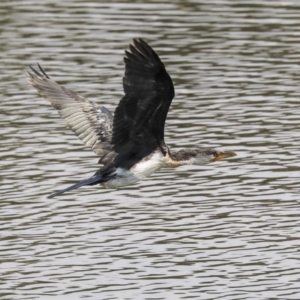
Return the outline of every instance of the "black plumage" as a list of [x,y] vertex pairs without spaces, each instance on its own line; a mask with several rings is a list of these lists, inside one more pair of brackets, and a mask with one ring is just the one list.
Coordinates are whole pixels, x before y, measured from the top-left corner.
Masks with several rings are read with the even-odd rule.
[[123,156],[131,157],[138,155],[144,155],[150,153],[160,146],[164,146],[164,126],[169,107],[174,96],[174,87],[172,81],[163,64],[151,47],[142,40],[134,40],[134,47],[130,45],[130,52],[126,51],[126,57],[124,58],[125,66],[125,75],[123,79],[123,84],[125,95],[121,100],[116,109],[114,117],[112,142],[114,150]]

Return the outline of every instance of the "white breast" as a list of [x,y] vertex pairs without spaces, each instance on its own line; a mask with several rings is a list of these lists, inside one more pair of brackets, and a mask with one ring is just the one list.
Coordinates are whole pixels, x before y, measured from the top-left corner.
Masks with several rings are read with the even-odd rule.
[[121,168],[117,168],[116,173],[116,178],[107,182],[103,183],[104,186],[108,188],[115,188],[136,183],[137,182],[144,179],[162,167],[163,163],[164,156],[161,151],[156,151],[143,159],[133,166],[128,170]]
[[164,156],[161,151],[157,151],[144,158],[130,169],[130,173],[131,171],[136,176],[141,179],[143,179],[149,176],[154,172],[162,167],[162,163],[164,158]]

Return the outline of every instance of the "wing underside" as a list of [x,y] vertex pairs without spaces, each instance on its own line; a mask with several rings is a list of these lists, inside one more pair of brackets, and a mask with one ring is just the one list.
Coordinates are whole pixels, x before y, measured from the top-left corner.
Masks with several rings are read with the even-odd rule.
[[99,156],[104,159],[100,162],[105,162],[105,156],[114,152],[110,143],[111,142],[113,117],[109,110],[102,106],[98,106],[93,102],[87,100],[76,93],[58,84],[49,77],[39,64],[39,71],[31,67],[32,72],[28,72],[28,81],[38,92],[41,96],[48,100],[66,122],[72,131],[89,147]]

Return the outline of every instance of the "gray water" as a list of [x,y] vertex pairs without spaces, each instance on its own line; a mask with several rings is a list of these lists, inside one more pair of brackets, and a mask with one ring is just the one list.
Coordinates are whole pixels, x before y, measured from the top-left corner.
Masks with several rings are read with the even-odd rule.
[[[221,300],[284,299],[300,299],[300,214],[299,209],[300,145],[300,2],[295,1],[221,1],[123,2],[34,0],[30,1],[2,1],[0,5],[0,91],[1,99],[0,122],[1,179],[0,224],[0,300],[23,299],[217,299]],[[45,199],[49,194],[90,176],[97,170],[97,157],[74,136],[47,101],[43,99],[27,84],[25,76],[29,64],[39,62],[53,79],[86,97],[113,110],[122,96],[123,55],[133,37],[143,37],[158,52],[175,84],[176,95],[169,112],[166,129],[166,142],[174,149],[199,145],[238,152],[238,157],[205,166],[187,166],[158,172],[139,184],[118,190],[106,190],[99,187],[87,187],[54,199]]]

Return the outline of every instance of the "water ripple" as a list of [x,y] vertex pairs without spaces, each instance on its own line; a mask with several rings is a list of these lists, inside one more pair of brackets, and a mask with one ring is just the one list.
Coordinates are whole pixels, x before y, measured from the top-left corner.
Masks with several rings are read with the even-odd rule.
[[[2,14],[0,43],[3,54],[0,59],[4,71],[0,73],[1,109],[0,127],[1,141],[1,210],[0,299],[83,299],[218,299],[223,300],[300,299],[299,276],[299,201],[300,137],[298,133],[300,124],[299,95],[299,5],[294,1],[193,1],[157,3],[151,1],[146,3],[79,1],[4,1],[0,8]],[[118,190],[106,190],[99,188],[85,188],[57,199],[45,199],[51,192],[89,176],[97,169],[95,156],[74,137],[53,109],[28,86],[25,79],[27,65],[39,62],[55,80],[112,110],[122,96],[123,52],[133,37],[144,37],[159,52],[176,86],[176,96],[168,116],[166,131],[167,142],[174,149],[198,145],[236,151],[239,155],[234,159],[202,167],[186,166],[173,170],[163,170],[137,185]]]

